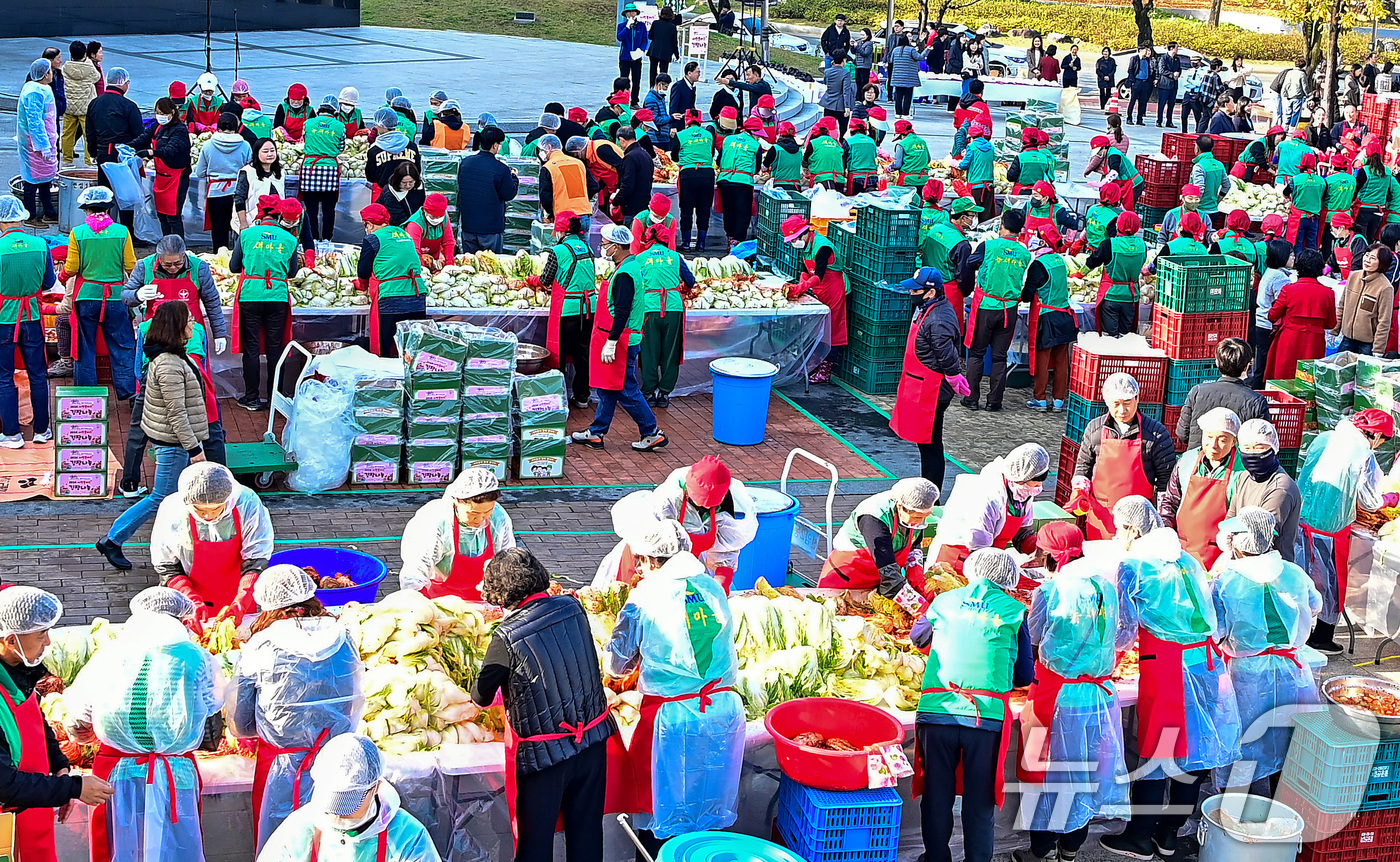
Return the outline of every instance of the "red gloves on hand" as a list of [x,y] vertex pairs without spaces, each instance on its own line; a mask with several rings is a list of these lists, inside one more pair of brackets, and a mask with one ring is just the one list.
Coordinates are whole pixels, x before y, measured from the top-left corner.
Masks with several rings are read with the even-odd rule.
[[254,589],[258,576],[257,572],[250,572],[242,576],[234,599],[229,606],[236,619],[243,616],[257,613],[257,607],[254,597]]
[[1400,504],[1400,494],[1392,493],[1383,494],[1382,501],[1382,508],[1393,508]]
[[304,250],[304,265],[308,268],[315,268],[316,255],[314,247]]
[[354,286],[357,291],[367,291],[368,286],[365,280],[357,277],[354,281]]
[[727,566],[718,566],[715,570],[715,576],[725,590],[726,595],[729,593],[735,573],[735,569]]
[[813,289],[821,281],[814,275],[808,274],[800,277],[800,280],[788,288],[788,298],[791,300],[796,299]]
[[541,278],[537,275],[532,275],[526,278],[526,284],[532,288],[538,289],[541,285]]

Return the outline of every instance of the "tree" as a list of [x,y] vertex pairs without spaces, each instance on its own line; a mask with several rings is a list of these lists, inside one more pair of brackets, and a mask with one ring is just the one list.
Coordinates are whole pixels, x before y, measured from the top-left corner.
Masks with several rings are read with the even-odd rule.
[[1138,45],[1154,45],[1153,39],[1151,16],[1155,9],[1155,0],[1132,0],[1132,6],[1138,33]]
[[1207,22],[1208,26],[1214,28],[1218,28],[1222,9],[1222,0],[1212,0],[1212,2]]
[[[1320,68],[1334,67],[1341,62],[1336,57],[1338,40],[1341,30],[1350,30],[1372,20],[1372,15],[1383,19],[1386,13],[1384,0],[1268,0],[1266,7],[1275,11],[1282,20],[1298,26],[1304,41],[1304,53],[1310,78]],[[1324,94],[1335,91],[1335,82],[1324,82]]]
[[[977,4],[981,0],[964,0],[960,2],[956,0],[936,0],[938,8],[935,26],[943,24],[948,13],[962,10]],[[930,0],[920,0],[921,14],[921,26],[927,23],[930,17]]]

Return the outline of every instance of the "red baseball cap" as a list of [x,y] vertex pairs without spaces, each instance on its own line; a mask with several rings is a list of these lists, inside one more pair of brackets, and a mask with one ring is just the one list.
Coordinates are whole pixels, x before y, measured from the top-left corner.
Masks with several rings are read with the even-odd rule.
[[1120,214],[1116,221],[1119,236],[1130,236],[1135,234],[1141,229],[1142,223],[1140,217],[1134,212],[1128,211]]
[[775,99],[770,95],[765,94],[759,98],[756,106],[760,108],[771,109],[775,107]]
[[1198,212],[1189,211],[1182,214],[1178,230],[1178,235],[1190,236],[1198,240],[1202,240],[1206,233],[1206,225]]
[[634,112],[633,116],[638,120],[644,122],[655,121],[655,115],[651,110],[643,108]]
[[688,469],[685,479],[685,494],[701,508],[712,508],[719,505],[729,492],[732,478],[731,472],[718,456],[710,455],[703,458]]
[[188,94],[187,85],[182,81],[177,80],[172,82],[169,86],[169,98],[176,100],[185,99]]
[[1360,431],[1375,433],[1388,437],[1395,437],[1395,419],[1389,412],[1374,408],[1368,408],[1355,414],[1352,418],[1353,425]]
[[785,242],[789,242],[800,237],[811,229],[810,222],[800,214],[794,214],[785,219],[780,226],[780,231]]
[[588,122],[588,114],[585,108],[575,106],[568,109],[568,120],[581,124]]
[[1075,524],[1056,520],[1041,527],[1036,536],[1036,548],[1055,560],[1057,567],[1062,567],[1074,560],[1083,556],[1083,534]]
[[435,192],[426,196],[423,208],[424,212],[428,215],[434,217],[442,217],[446,215],[448,207],[448,200],[445,195]]
[[929,179],[924,186],[921,191],[922,198],[926,201],[936,203],[940,201],[944,195],[945,188],[943,182],[937,179]]
[[573,211],[562,211],[556,214],[553,227],[554,231],[559,232],[568,232],[570,221],[578,216]]
[[300,83],[294,83],[288,87],[287,95],[288,99],[307,99],[308,91],[305,85]]
[[853,118],[849,121],[848,128],[852,131],[863,131],[866,129],[866,125],[865,121],[859,118]]
[[608,103],[611,105],[627,104],[630,98],[629,93],[624,90],[620,90],[613,93],[608,99]]
[[367,225],[387,225],[390,221],[390,216],[386,208],[381,204],[373,203],[360,210],[361,221]]
[[1265,217],[1261,223],[1261,229],[1267,237],[1272,238],[1281,234],[1285,228],[1285,222],[1282,216],[1276,213]]
[[1300,169],[1304,170],[1315,169],[1317,166],[1317,156],[1312,152],[1302,154],[1299,164]]
[[905,134],[914,132],[914,128],[911,122],[907,120],[897,120],[894,127],[896,134]]
[[751,116],[746,118],[743,124],[744,131],[761,131],[763,128],[763,122],[757,117]]
[[1280,125],[1276,125],[1269,128],[1265,134],[1266,136],[1283,135],[1287,135],[1287,129]]

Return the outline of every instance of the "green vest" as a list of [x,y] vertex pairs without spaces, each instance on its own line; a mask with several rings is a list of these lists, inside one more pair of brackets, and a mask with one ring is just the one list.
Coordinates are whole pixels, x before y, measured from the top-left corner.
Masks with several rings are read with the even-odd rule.
[[1390,177],[1389,172],[1383,168],[1379,171],[1374,171],[1370,166],[1364,168],[1366,180],[1364,187],[1361,189],[1359,201],[1361,205],[1378,210],[1385,208],[1389,199]]
[[877,155],[878,148],[873,138],[865,134],[857,133],[849,136],[846,142],[849,152],[849,173],[855,176],[866,175],[872,175],[878,172]]
[[196,275],[201,261],[197,256],[192,253],[186,252],[187,265],[182,276],[173,279],[163,274],[157,274],[155,269],[157,256],[153,254],[147,257],[137,264],[141,271],[144,284],[153,284],[158,277],[164,280],[186,280],[191,288],[191,295],[199,302],[199,286]]
[[747,132],[741,132],[727,136],[722,148],[717,181],[727,181],[752,186],[754,182],[753,170],[760,147],[759,141]]
[[[926,615],[932,627],[932,639],[922,689],[954,687],[1003,693],[1011,691],[1013,669],[1018,649],[1019,631],[1027,612],[1026,608],[989,580],[980,578],[967,586],[939,594],[928,607]],[[1002,703],[996,699],[973,695],[976,705],[963,695],[947,692],[923,694],[918,702],[918,712],[946,714],[970,719],[1011,720]]]
[[1146,261],[1147,251],[1145,244],[1140,235],[1135,235],[1128,237],[1115,237],[1110,240],[1112,255],[1107,272],[1111,284],[1104,297],[1106,300],[1133,302],[1137,300],[1137,292],[1142,268]]
[[1041,306],[1064,310],[1071,308],[1069,298],[1067,265],[1064,257],[1058,253],[1048,252],[1035,258],[1045,270],[1048,276],[1048,282],[1038,288],[1037,292]]
[[1332,173],[1325,180],[1327,193],[1326,208],[1329,212],[1349,211],[1355,199],[1355,192],[1356,182],[1354,174],[1348,172]]
[[803,171],[801,148],[792,153],[781,147],[775,147],[771,150],[774,154],[774,160],[770,170],[772,178],[775,183],[797,186],[801,184]]
[[1097,249],[1106,237],[1107,228],[1117,217],[1121,213],[1121,209],[1100,204],[1095,204],[1086,212],[1086,231],[1087,241],[1091,249]]
[[406,296],[418,296],[423,292],[421,281],[422,263],[413,239],[402,227],[389,225],[382,228],[374,234],[379,240],[380,246],[373,263],[372,275],[379,283],[379,299]]
[[898,523],[895,501],[888,491],[862,500],[842,525],[835,541],[843,548],[850,548],[860,550],[867,548],[864,537],[859,528],[858,522],[861,517],[872,517],[888,526],[891,530],[893,550],[897,553],[905,548],[915,535],[922,537],[922,530],[903,530]]
[[921,236],[927,233],[940,224],[951,224],[951,217],[948,211],[926,201],[920,215],[920,226]]
[[983,261],[977,275],[978,282],[984,294],[978,309],[1000,310],[1015,309],[1019,304],[1026,270],[1032,259],[1030,251],[1015,239],[996,237],[985,241],[983,248]]
[[273,118],[256,109],[248,109],[242,115],[242,124],[259,139],[266,138],[271,139],[273,127]]
[[288,100],[283,100],[280,106],[283,113],[284,120],[297,119],[308,120],[314,116],[309,100],[305,100],[301,108],[292,108]]
[[541,138],[537,138],[526,143],[522,149],[521,158],[535,158],[538,154],[538,143]]
[[[616,141],[616,133],[617,129],[621,122],[616,116],[597,123],[597,128],[610,140]],[[535,143],[535,140],[530,143]]]
[[921,265],[936,268],[946,281],[952,281],[958,274],[952,271],[950,255],[953,248],[967,238],[950,222],[937,224],[925,234],[922,242]]
[[1262,275],[1265,269],[1267,249],[1263,241],[1252,241],[1232,233],[1226,233],[1217,239],[1217,245],[1220,254],[1227,255],[1232,253],[1250,263],[1258,274]]
[[256,224],[239,233],[238,243],[241,247],[244,277],[239,295],[240,301],[290,302],[288,280],[292,274],[287,271],[292,254],[298,244],[296,238],[280,227],[274,225]]
[[1036,149],[1020,153],[1017,158],[1020,169],[1017,184],[1027,187],[1033,186],[1036,182],[1041,181],[1053,182],[1055,163],[1053,155],[1045,150]]
[[700,126],[690,126],[678,132],[679,150],[679,166],[681,170],[692,168],[714,168],[714,139],[712,134]]
[[1277,159],[1277,177],[1281,179],[1287,179],[1299,173],[1302,158],[1304,154],[1311,152],[1311,148],[1300,139],[1288,138],[1279,144],[1276,149]]
[[1209,252],[1207,248],[1193,237],[1189,236],[1181,236],[1169,241],[1166,246],[1165,253],[1171,256],[1200,255],[1207,255]]
[[334,116],[339,121],[346,127],[347,131],[351,125],[356,126],[358,131],[364,131],[366,127],[362,112],[357,107],[348,112],[342,110]]
[[634,299],[625,329],[630,331],[629,345],[639,345],[642,339],[641,331],[644,318],[643,306],[644,302],[642,292],[646,289],[642,273],[640,256],[633,255],[619,264],[610,279],[607,300],[609,316],[616,319],[616,310],[611,285],[621,275],[629,275],[634,285]]
[[[307,121],[304,127],[304,156],[309,157],[319,156],[335,158],[343,151],[345,138],[345,125],[341,121],[329,116],[318,116]],[[324,163],[324,159],[317,162]]]
[[0,235],[0,325],[10,325],[20,322],[36,321],[41,319],[40,304],[37,297],[43,289],[46,269],[51,272],[53,267],[47,244],[42,240],[14,228]]
[[402,132],[409,138],[411,142],[415,142],[418,137],[418,128],[414,120],[403,114],[398,114],[397,129]]
[[404,226],[406,230],[407,224],[415,224],[419,226],[421,239],[425,242],[436,241],[442,237],[447,223],[446,219],[436,225],[430,224],[427,220],[426,214],[421,207],[408,220]]
[[1387,224],[1392,223],[1400,222],[1400,181],[1393,176],[1390,176],[1388,184],[1387,211],[1385,220]]
[[[898,141],[903,151],[900,172],[904,177],[899,186],[920,188],[927,182],[930,163],[928,146],[925,140],[917,135],[911,133]],[[972,179],[973,171],[969,170],[969,179]]]
[[119,299],[121,288],[126,276],[125,261],[125,250],[130,237],[127,229],[119,223],[110,224],[100,232],[95,232],[84,221],[72,230],[70,241],[76,243],[79,251],[80,275],[86,282],[75,298],[79,300],[103,300],[103,284],[112,285],[110,299]]
[[1209,153],[1202,153],[1193,160],[1193,165],[1200,167],[1205,175],[1204,184],[1201,197],[1200,210],[1207,213],[1215,212],[1219,207],[1219,189],[1226,175],[1226,167]]
[[579,236],[570,235],[552,248],[556,267],[555,281],[565,290],[561,313],[562,316],[592,315],[596,285],[594,257],[591,250]]
[[636,256],[642,277],[642,294],[635,299],[634,305],[640,303],[643,315],[663,312],[678,312],[682,310],[683,304],[679,290],[681,283],[679,255],[664,244],[655,243]]
[[1297,173],[1292,178],[1292,206],[1297,209],[1307,214],[1316,215],[1320,214],[1327,187],[1325,179],[1311,173]]
[[1119,176],[1119,180],[1131,180],[1135,188],[1140,184],[1140,175],[1132,161],[1127,158],[1124,154],[1115,147],[1109,146],[1105,155],[1105,160],[1112,156],[1116,155],[1120,157],[1120,165],[1122,165],[1122,171]]
[[1247,165],[1253,165],[1257,168],[1267,166],[1271,152],[1267,150],[1267,146],[1262,138],[1248,145],[1237,160],[1241,163]]
[[841,144],[832,137],[825,135],[811,140],[812,151],[809,161],[809,170],[813,175],[813,183],[833,181],[839,183],[844,182],[845,176],[844,170],[845,152]]
[[659,224],[664,226],[674,234],[677,227],[677,217],[673,213],[669,213],[658,221],[654,214],[653,214],[649,208],[643,210],[635,216],[635,220],[638,221],[643,229]]
[[842,272],[843,266],[836,249],[832,242],[826,237],[812,230],[811,241],[804,251],[804,261],[811,261],[815,265],[817,254],[821,249],[826,248],[831,249],[831,261],[828,267],[829,271]]
[[[197,356],[207,361],[208,357],[206,326],[197,324],[192,329],[192,333],[186,344],[186,354]],[[144,320],[137,324],[138,334],[138,346],[143,343],[151,325],[152,321]],[[137,377],[143,376],[150,360],[143,350],[138,350],[137,355],[139,366]]]

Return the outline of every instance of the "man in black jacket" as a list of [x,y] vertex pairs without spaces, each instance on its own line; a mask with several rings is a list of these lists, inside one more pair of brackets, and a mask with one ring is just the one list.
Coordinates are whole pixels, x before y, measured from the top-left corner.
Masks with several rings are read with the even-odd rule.
[[[772,96],[772,87],[763,77],[762,67],[756,65],[749,65],[744,71],[744,82],[735,80],[732,85],[734,89],[748,92],[748,106],[747,110],[750,115],[757,106],[759,99],[766,95]],[[846,32],[847,42],[849,42],[849,32]]]
[[619,187],[613,198],[613,212],[617,217],[613,220],[622,225],[630,224],[633,217],[646,208],[651,198],[654,167],[652,159],[645,149],[638,143],[636,130],[630,126],[623,126],[618,131],[618,144],[625,149],[619,172]]
[[1162,128],[1164,111],[1166,116],[1166,127],[1174,128],[1173,116],[1178,92],[1178,83],[1184,65],[1178,54],[1178,46],[1176,42],[1170,42],[1167,47],[1167,52],[1158,59],[1157,89],[1158,111],[1156,126]]
[[[146,130],[140,109],[125,95],[129,87],[129,73],[122,67],[113,67],[107,74],[108,78],[106,91],[92,100],[86,113],[85,130],[89,146],[99,167],[99,183],[110,188],[111,184],[101,166],[119,161],[117,145],[131,143]],[[131,210],[120,209],[120,222],[134,233],[134,215]]]
[[460,160],[457,179],[460,232],[458,247],[463,252],[489,250],[502,253],[506,202],[515,198],[519,189],[518,172],[500,162],[497,157],[506,136],[499,127],[489,126],[478,134],[481,150]]
[[682,77],[674,83],[670,90],[668,110],[672,120],[671,128],[677,132],[684,128],[684,116],[686,111],[696,108],[697,92],[696,88],[700,75],[699,62],[691,61],[686,63]]
[[[1128,67],[1127,82],[1130,88],[1129,103],[1125,112],[1125,119],[1128,124],[1144,125],[1147,107],[1157,80],[1157,65],[1152,56],[1152,49],[1150,45],[1143,45],[1131,59]],[[1137,119],[1133,119],[1134,108],[1137,108]]]
[[[1177,460],[1174,443],[1169,431],[1162,423],[1138,410],[1139,388],[1136,380],[1128,374],[1119,372],[1111,375],[1104,381],[1101,393],[1109,412],[1090,421],[1082,436],[1071,485],[1077,491],[1090,491],[1093,482],[1105,477],[1096,475],[1104,439],[1141,442],[1139,458],[1142,473],[1159,499],[1166,491]],[[1110,464],[1106,459],[1103,463],[1107,478],[1120,479],[1124,470],[1130,469],[1132,465],[1120,463]],[[1112,524],[1094,524],[1090,538],[1112,538]],[[1104,503],[1110,510],[1117,500],[1108,498]]]
[[1183,442],[1188,449],[1200,446],[1203,433],[1196,420],[1214,408],[1223,407],[1230,409],[1243,421],[1256,418],[1270,419],[1269,402],[1264,395],[1251,389],[1243,378],[1253,359],[1254,348],[1244,340],[1232,337],[1220,340],[1215,351],[1215,364],[1221,375],[1218,379],[1197,384],[1189,391],[1176,426],[1176,439]]
[[847,20],[845,14],[837,14],[834,19],[833,23],[826,28],[820,38],[820,47],[824,58],[823,69],[827,63],[827,59],[834,55],[839,50],[849,55],[851,36],[846,24]]

